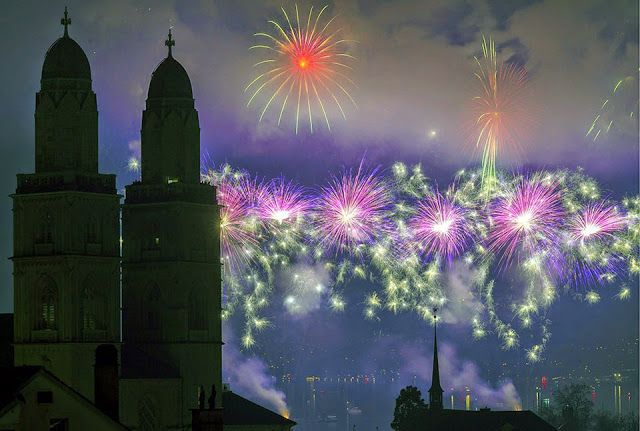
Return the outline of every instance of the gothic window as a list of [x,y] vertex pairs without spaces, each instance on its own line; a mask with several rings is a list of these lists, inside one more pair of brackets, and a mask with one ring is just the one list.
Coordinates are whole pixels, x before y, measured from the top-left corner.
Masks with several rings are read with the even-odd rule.
[[93,277],[88,277],[84,284],[81,298],[82,316],[82,326],[83,330],[89,330],[104,329],[105,319],[105,305],[97,283]]
[[196,286],[191,291],[189,297],[189,308],[188,312],[189,324],[189,329],[206,329],[206,325],[205,310],[206,305],[204,299],[198,291]]
[[156,415],[156,410],[155,406],[153,402],[149,397],[150,396],[145,396],[140,403],[139,410],[139,425],[141,431],[156,431],[159,429],[158,422]]
[[40,302],[41,320],[40,329],[56,329],[57,325],[56,318],[56,312],[58,295],[56,285],[50,280],[46,280],[41,292]]
[[156,330],[160,328],[160,314],[161,300],[160,291],[156,284],[152,284],[147,288],[147,292],[144,299],[143,310],[143,324],[146,329],[151,329]]
[[88,221],[87,230],[87,242],[90,243],[96,243],[98,242],[97,237],[98,237],[97,232],[97,222],[95,217],[91,216]]
[[52,217],[50,212],[46,211],[44,215],[41,218],[40,223],[39,242],[44,243],[52,243]]

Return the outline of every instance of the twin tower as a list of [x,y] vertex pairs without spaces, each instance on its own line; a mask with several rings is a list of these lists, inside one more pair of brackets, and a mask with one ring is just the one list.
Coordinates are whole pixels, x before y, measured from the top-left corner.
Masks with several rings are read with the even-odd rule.
[[[221,281],[219,211],[214,186],[200,182],[200,129],[188,73],[172,55],[173,40],[170,32],[167,40],[168,54],[152,74],[141,127],[142,159],[142,178],[127,187],[123,206],[115,185],[115,175],[98,173],[98,115],[89,62],[81,47],[68,34],[69,19],[65,10],[64,35],[48,49],[42,69],[41,88],[36,95],[35,124],[35,174],[18,174],[16,193],[12,195],[14,219],[14,365],[41,365],[126,425],[146,429],[184,425],[192,420],[188,409],[196,407],[201,384],[209,391],[213,383],[218,388],[215,406],[221,407]],[[101,367],[112,370],[101,374]]]

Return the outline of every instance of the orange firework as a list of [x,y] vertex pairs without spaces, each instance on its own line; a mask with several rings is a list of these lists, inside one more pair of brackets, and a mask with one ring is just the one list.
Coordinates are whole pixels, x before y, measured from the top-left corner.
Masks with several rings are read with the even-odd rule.
[[308,112],[310,130],[313,134],[313,117],[315,111],[320,110],[330,131],[330,123],[327,111],[331,105],[337,107],[345,119],[346,117],[340,99],[347,98],[355,105],[354,100],[346,88],[356,84],[346,75],[352,68],[347,63],[355,58],[344,50],[349,40],[338,38],[339,30],[333,32],[328,30],[335,17],[330,19],[325,25],[320,24],[325,7],[314,18],[312,6],[306,20],[301,23],[297,6],[294,26],[284,8],[281,8],[287,23],[285,27],[274,21],[268,21],[275,26],[275,35],[256,32],[255,36],[268,39],[269,44],[255,45],[249,49],[262,49],[270,55],[253,66],[262,71],[244,90],[253,92],[247,104],[248,107],[260,93],[266,94],[265,103],[259,118],[260,122],[274,101],[281,100],[278,119],[279,126],[288,102],[292,98],[291,108],[295,110],[296,134],[298,131],[301,109]]
[[475,118],[472,122],[470,139],[478,150],[482,146],[482,182],[484,190],[489,190],[488,186],[495,181],[496,173],[496,158],[499,152],[508,147],[521,148],[520,144],[526,136],[527,128],[531,125],[530,112],[526,105],[529,88],[526,70],[514,64],[505,64],[498,61],[495,48],[495,44],[491,39],[487,40],[483,37],[483,55],[480,59],[474,56],[480,71],[474,74],[477,79],[476,95],[472,99],[472,109]]

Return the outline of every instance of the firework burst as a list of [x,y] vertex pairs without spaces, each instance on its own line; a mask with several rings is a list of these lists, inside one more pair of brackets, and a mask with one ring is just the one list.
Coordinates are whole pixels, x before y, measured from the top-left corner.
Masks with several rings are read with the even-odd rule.
[[443,197],[440,193],[436,194],[418,203],[417,214],[408,221],[417,250],[425,256],[433,256],[442,258],[450,261],[454,258],[460,256],[470,238],[470,233],[465,218],[465,210],[455,205],[447,198]]
[[318,239],[318,246],[322,249],[328,249],[336,252],[345,251],[352,255],[356,254],[359,246],[370,244],[390,230],[387,214],[391,200],[390,189],[376,174],[377,170],[366,173],[361,164],[355,176],[351,171],[345,172],[339,177],[334,177],[327,186],[322,188],[313,209],[315,233]]
[[564,213],[560,199],[561,192],[555,184],[545,184],[535,177],[530,179],[525,178],[517,183],[507,196],[498,200],[492,209],[493,226],[488,235],[487,242],[489,250],[496,254],[500,254],[502,259],[508,262],[517,254],[519,259],[524,254],[528,256],[547,252],[557,240]]
[[627,224],[625,217],[613,206],[605,206],[604,203],[588,204],[583,210],[571,217],[568,223],[571,235],[574,239],[582,242],[587,241],[601,241],[612,238],[614,233],[623,230]]
[[218,202],[221,206],[220,215],[220,229],[221,251],[224,264],[225,272],[239,273],[245,265],[255,260],[257,254],[260,253],[258,233],[258,218],[255,214],[256,202],[264,199],[265,193],[264,186],[255,180],[250,179],[245,172],[233,172],[226,164],[219,172],[209,171],[205,178],[209,182],[216,185]]
[[356,59],[346,51],[346,45],[352,41],[339,38],[340,30],[330,31],[335,16],[322,25],[323,15],[328,6],[323,7],[315,17],[311,6],[308,17],[301,18],[296,4],[295,9],[295,21],[281,8],[287,23],[282,25],[272,20],[268,22],[275,27],[274,35],[266,33],[256,33],[255,36],[265,39],[267,44],[254,45],[249,49],[258,49],[266,52],[268,57],[253,65],[259,72],[258,76],[250,82],[244,91],[251,94],[247,107],[261,94],[265,94],[266,100],[259,116],[260,122],[272,105],[279,107],[278,126],[281,121],[290,100],[295,117],[295,129],[297,134],[301,115],[308,116],[310,130],[313,134],[313,119],[320,111],[328,129],[331,129],[328,110],[335,106],[346,120],[342,99],[346,98],[356,105],[347,88],[356,85],[347,75],[353,69],[348,63]]
[[[224,263],[224,319],[241,312],[245,320],[244,348],[249,348],[260,343],[263,332],[272,326],[268,318],[270,304],[282,304],[289,313],[300,314],[323,306],[337,313],[361,306],[364,318],[377,321],[382,313],[413,312],[428,319],[433,306],[449,308],[460,299],[446,287],[451,268],[441,263],[461,259],[473,273],[471,282],[483,307],[470,314],[472,337],[479,339],[495,333],[505,349],[522,346],[530,363],[542,359],[550,334],[546,311],[558,296],[558,287],[573,286],[582,290],[572,295],[588,304],[597,304],[603,294],[599,287],[614,282],[628,283],[640,272],[638,260],[640,197],[625,197],[620,205],[602,200],[597,182],[578,171],[545,171],[514,176],[501,172],[490,195],[482,191],[481,170],[460,171],[446,193],[440,193],[419,167],[395,163],[386,176],[377,170],[364,170],[361,163],[357,170],[346,170],[330,179],[325,186],[309,192],[281,177],[265,183],[226,165],[202,175],[204,180],[216,185],[221,206],[221,244]],[[519,300],[505,298],[494,279],[508,263],[510,274],[521,275],[523,294]],[[362,301],[352,301],[342,290],[355,278],[368,280],[380,288],[368,292]],[[626,300],[634,293],[623,284],[615,298]],[[280,289],[281,274],[288,277],[285,290]],[[523,333],[539,338],[531,344]],[[500,315],[506,310],[512,310],[509,320]],[[279,290],[283,298],[274,299]]]
[[279,226],[285,222],[295,222],[305,215],[309,207],[308,201],[304,195],[303,190],[291,182],[286,182],[284,177],[280,177],[268,183],[264,198],[260,201],[257,209],[258,215],[264,220],[271,222],[276,222]]
[[513,63],[507,64],[498,61],[495,44],[491,39],[487,40],[483,38],[482,50],[483,54],[481,58],[474,57],[478,66],[478,70],[475,74],[477,87],[475,91],[476,95],[472,98],[472,111],[475,119],[467,125],[471,131],[470,141],[478,148],[482,147],[482,180],[483,188],[490,188],[496,178],[496,158],[500,152],[508,147],[520,148],[520,144],[527,137],[527,129],[531,126],[530,112],[526,104],[529,88],[526,70]]

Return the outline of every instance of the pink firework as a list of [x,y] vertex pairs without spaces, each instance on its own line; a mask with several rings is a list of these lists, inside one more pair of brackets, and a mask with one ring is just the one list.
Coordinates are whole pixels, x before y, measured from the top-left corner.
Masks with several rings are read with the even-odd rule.
[[275,222],[279,225],[286,221],[289,222],[294,222],[304,215],[309,207],[302,190],[291,182],[287,183],[283,177],[274,180],[267,185],[264,198],[259,201],[257,210],[258,214],[263,220],[268,221]]
[[437,256],[450,260],[461,254],[470,238],[470,232],[465,217],[465,210],[455,205],[447,198],[443,197],[440,193],[436,194],[419,203],[417,214],[408,221],[415,244],[424,256]]
[[513,258],[514,252],[518,257],[522,253],[533,254],[547,251],[553,244],[558,242],[558,230],[561,224],[564,213],[560,200],[560,191],[556,184],[543,184],[537,178],[525,179],[516,184],[514,189],[509,192],[507,196],[498,200],[493,207],[491,212],[493,221],[493,226],[488,235],[487,242],[489,250],[496,254],[502,253],[502,258],[507,262]]
[[217,198],[221,208],[220,213],[221,235],[221,249],[226,271],[236,271],[253,260],[253,256],[258,248],[258,242],[255,236],[256,228],[256,223],[254,212],[256,205],[256,200],[264,195],[262,189],[256,181],[248,179],[244,176],[238,177],[227,176],[217,180]]
[[389,220],[387,216],[388,207],[391,203],[390,188],[376,176],[376,170],[369,172],[364,172],[361,164],[356,174],[345,172],[339,177],[333,177],[328,186],[323,187],[314,205],[314,225],[319,247],[323,249],[333,249],[336,253],[343,250],[353,254],[355,247],[364,244],[370,244],[380,236],[389,232]]
[[568,223],[571,236],[575,239],[583,242],[588,240],[601,241],[612,237],[614,232],[622,231],[626,226],[626,221],[624,216],[613,206],[605,206],[604,203],[588,204],[584,209],[570,219]]

